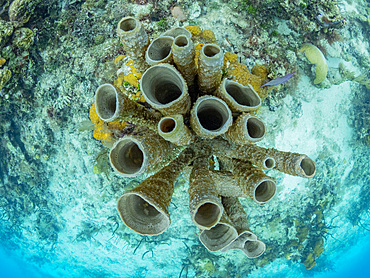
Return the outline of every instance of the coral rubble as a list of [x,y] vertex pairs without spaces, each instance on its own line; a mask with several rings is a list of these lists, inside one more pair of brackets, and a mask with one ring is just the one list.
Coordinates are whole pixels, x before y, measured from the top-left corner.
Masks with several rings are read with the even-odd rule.
[[[144,235],[157,235],[163,233],[171,223],[168,210],[177,177],[183,171],[189,180],[189,207],[192,221],[200,230],[200,240],[209,251],[240,249],[250,258],[259,257],[265,250],[265,245],[249,228],[247,216],[237,197],[249,197],[261,205],[271,200],[276,192],[276,181],[264,173],[261,169],[276,169],[285,173],[309,178],[315,175],[316,164],[306,155],[262,148],[252,144],[264,138],[265,125],[255,114],[269,90],[260,87],[266,82],[266,70],[258,66],[250,73],[246,67],[238,63],[236,54],[226,53],[214,42],[213,32],[202,32],[199,27],[175,28],[150,42],[139,20],[132,17],[125,17],[119,22],[117,31],[127,55],[133,60],[136,67],[143,73],[140,79],[140,93],[145,99],[145,106],[130,100],[122,83],[124,79],[120,75],[114,86],[110,84],[101,85],[96,91],[95,100],[90,112],[90,117],[95,126],[94,137],[111,147],[109,156],[112,167],[120,176],[133,177],[143,174],[148,177],[134,189],[125,192],[118,201],[117,209],[124,223],[133,230]],[[122,132],[123,120],[137,126],[129,134]],[[218,162],[219,167],[211,167],[211,159]]]

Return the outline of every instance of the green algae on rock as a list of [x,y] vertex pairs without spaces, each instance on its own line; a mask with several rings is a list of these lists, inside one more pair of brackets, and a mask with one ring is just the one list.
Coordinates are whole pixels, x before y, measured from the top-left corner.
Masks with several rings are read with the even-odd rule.
[[20,28],[15,31],[13,35],[14,36],[13,41],[14,44],[19,48],[23,50],[27,50],[31,47],[34,42],[34,35],[33,31],[28,28]]
[[0,91],[3,88],[6,83],[10,80],[11,76],[12,75],[10,69],[9,71],[8,67],[3,67],[5,68],[0,68]]
[[12,35],[14,28],[12,24],[10,22],[0,19],[0,45],[1,45]]
[[27,23],[29,19],[31,14],[30,11],[27,10],[29,2],[32,2],[29,0],[14,0],[10,6],[9,9],[8,13],[9,15],[9,19],[14,22],[18,22],[21,24]]

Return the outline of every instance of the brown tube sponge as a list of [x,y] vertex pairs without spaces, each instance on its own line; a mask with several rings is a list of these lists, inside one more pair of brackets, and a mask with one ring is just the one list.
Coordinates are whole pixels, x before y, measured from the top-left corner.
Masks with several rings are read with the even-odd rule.
[[224,207],[226,213],[236,229],[238,233],[239,234],[240,234],[246,231],[250,231],[249,226],[248,220],[247,219],[247,215],[237,197],[222,197],[222,203]]
[[218,98],[213,96],[205,95],[206,96],[199,97],[193,107],[190,114],[190,124],[192,129],[195,133],[203,138],[207,138],[211,139],[215,137],[225,133],[232,124],[232,115],[230,110],[225,102]]
[[256,235],[250,231],[247,216],[242,206],[239,201],[236,197],[222,197],[222,203],[226,212],[237,231],[238,235],[237,239],[227,246],[220,251],[224,252],[233,249],[241,249],[245,253],[248,258],[255,258],[261,256],[265,252],[266,246],[262,241],[258,240]]
[[110,122],[116,120],[126,121],[134,124],[139,125],[146,126],[153,130],[156,130],[158,123],[160,119],[160,116],[149,111],[144,107],[129,99],[126,95],[122,93],[111,84],[104,84],[99,86],[95,94],[95,107],[97,114],[102,121]]
[[194,162],[193,168],[190,177],[189,187],[188,191],[189,195],[189,207],[193,223],[200,229],[209,229],[218,224],[223,212],[223,208],[215,186],[209,174],[209,163],[208,161],[209,155],[205,154],[197,158]]
[[[123,111],[124,102],[125,100],[121,93],[120,95],[114,86],[110,84],[103,84],[96,89],[95,96],[95,106],[96,112],[100,119],[106,122],[110,122],[116,120],[120,116]],[[129,104],[129,109],[132,108]],[[128,104],[130,103],[125,103]]]
[[[240,161],[241,166],[240,169],[234,169],[234,173],[227,171],[210,171],[210,174],[216,186],[219,195],[227,197],[235,197],[252,198],[257,204],[264,204],[272,198],[276,192],[276,183],[274,179],[264,174],[262,170],[260,170],[249,163]],[[240,165],[234,162],[237,168]]]
[[200,91],[204,94],[211,94],[217,89],[221,82],[223,61],[224,55],[221,49],[218,45],[214,44],[205,44],[200,51],[198,71],[198,82]]
[[261,170],[253,166],[250,162],[233,159],[231,163],[233,175],[241,188],[243,193],[247,195],[253,199],[257,203],[261,205],[269,201],[275,195],[276,191],[276,180],[268,176]]
[[152,176],[146,179],[134,189],[123,194],[118,201],[117,205],[117,209],[123,221],[128,227],[137,232],[144,235],[155,235],[163,233],[167,229],[170,224],[170,217],[168,211],[168,209],[174,189],[174,184],[183,167],[190,163],[194,155],[193,149],[187,148],[174,160],[168,165]]
[[236,81],[232,81],[224,78],[220,85],[215,93],[216,95],[225,101],[233,112],[248,112],[257,110],[261,105],[261,99],[257,93],[250,84],[244,86]]
[[168,141],[167,141],[152,131],[147,130],[136,135],[125,136],[116,142],[115,143],[110,151],[109,156],[111,165],[115,172],[124,177],[134,177],[144,173],[150,174],[157,171],[169,162],[178,151],[177,147]]
[[210,251],[217,251],[227,246],[237,238],[238,234],[236,230],[227,215],[224,212],[221,218],[217,225],[213,227],[209,230],[204,230],[200,233],[199,238],[203,245]]
[[191,103],[186,82],[179,72],[171,65],[163,63],[151,67],[144,73],[140,81],[140,85],[141,91],[146,100],[153,108],[158,109],[161,113],[165,115],[186,114],[190,109]]
[[119,37],[127,56],[131,58],[135,62],[136,68],[143,73],[148,66],[145,61],[145,56],[146,50],[149,44],[149,39],[147,34],[144,28],[140,22],[136,18],[132,17],[125,17],[119,21],[117,28],[117,34]]
[[237,145],[222,139],[211,140],[210,142],[216,155],[250,161],[254,165],[258,166],[259,168],[270,169],[274,168],[280,171],[291,175],[309,178],[313,177],[315,175],[316,167],[315,162],[307,156],[303,154],[280,151],[272,148],[270,149],[266,149],[252,144],[248,144],[243,146]]
[[264,138],[265,134],[265,126],[261,119],[257,117],[251,115],[247,113],[242,113],[244,114],[239,115],[232,125],[225,134],[225,138],[237,144],[242,145],[253,143],[260,141]]
[[195,52],[191,38],[184,35],[181,35],[176,37],[172,45],[172,51],[174,63],[175,63],[178,70],[179,70],[189,86],[193,84],[194,80],[197,70],[194,58],[195,56]]
[[316,170],[316,166],[314,161],[304,154],[286,152],[280,151],[272,148],[267,150],[267,154],[274,158],[276,162],[275,169],[288,174],[301,177],[310,178],[314,176]]
[[257,146],[253,144],[241,145],[234,144],[220,138],[215,139],[210,142],[212,146],[214,153],[218,156],[223,157],[236,158],[241,160],[245,160],[249,161],[254,165],[260,168],[267,169],[271,169],[275,167],[275,159],[271,155],[267,153],[267,150],[261,147]]
[[238,197],[249,198],[250,196],[243,191],[243,190],[235,179],[233,173],[229,171],[222,171],[210,170],[209,172],[211,177],[215,184],[217,191],[220,196],[231,197]]
[[152,41],[150,44],[147,49],[145,58],[147,63],[151,66],[161,63],[171,63],[173,58],[172,57],[172,52],[171,47],[175,38],[168,36],[160,36]]
[[190,31],[183,27],[175,27],[163,33],[161,36],[169,36],[175,38],[179,36],[185,36],[190,39],[191,39],[192,35]]
[[185,146],[190,144],[194,139],[194,135],[188,127],[184,123],[184,119],[182,115],[178,114],[179,115],[173,115],[164,117],[159,121],[158,126],[158,133],[161,137],[170,142],[178,146]]

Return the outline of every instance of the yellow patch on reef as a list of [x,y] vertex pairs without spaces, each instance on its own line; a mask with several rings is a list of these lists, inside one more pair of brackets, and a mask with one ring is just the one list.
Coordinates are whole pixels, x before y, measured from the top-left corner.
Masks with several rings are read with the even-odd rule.
[[199,43],[199,45],[198,43],[194,49],[195,49],[195,56],[194,60],[197,67],[198,67],[198,63],[199,59],[200,51],[204,44],[203,43]]
[[200,35],[202,31],[200,27],[198,26],[186,26],[185,28],[194,36],[198,36]]
[[260,97],[262,99],[266,98],[267,94],[267,90],[262,88],[262,90],[260,87],[262,84],[263,79],[259,76],[250,73],[246,65],[241,64],[237,62],[233,63],[232,63],[228,66],[227,71],[228,75],[232,77],[232,80],[236,81],[245,86],[249,84],[253,87]]
[[114,140],[113,136],[114,132],[114,130],[122,130],[127,124],[126,122],[120,121],[115,121],[107,123],[103,122],[96,113],[95,104],[93,103],[90,109],[89,116],[91,121],[95,126],[94,125],[93,137],[97,140],[101,141],[105,146],[110,146]]
[[114,86],[120,90],[121,92],[125,90],[123,86],[124,78],[124,74],[122,73],[120,73],[117,78],[118,79],[114,80]]
[[122,60],[125,56],[126,55],[119,55],[119,56],[115,58],[114,63],[117,63]]
[[110,141],[111,137],[110,133],[107,129],[107,126],[103,123],[104,124],[96,124],[93,133],[93,137],[97,140],[102,141],[103,144],[103,141]]
[[267,79],[267,76],[269,72],[267,68],[264,66],[260,65],[256,65],[252,68],[251,73],[260,77],[263,79]]
[[0,59],[0,67],[5,64],[6,60],[7,59],[1,58]]
[[124,128],[127,124],[127,123],[123,121],[120,121],[116,120],[118,121],[109,122],[108,124],[108,128],[111,129],[115,129],[120,130]]
[[208,30],[204,30],[200,35],[204,40],[210,43],[212,43],[216,42],[216,38],[213,32],[214,31]]
[[101,123],[102,121],[97,114],[95,108],[95,103],[93,103],[90,109],[89,116],[92,123],[97,124]]
[[313,45],[309,43],[307,43],[302,45],[302,47],[297,51],[300,52],[304,52],[306,57],[311,64],[315,64],[316,66],[315,71],[316,77],[314,81],[314,84],[318,84],[325,80],[327,75],[328,68],[326,60],[323,54],[320,50],[320,49]]
[[209,261],[204,265],[204,269],[209,272],[209,275],[213,275],[215,271],[215,268],[211,261]]
[[208,29],[202,31],[202,29],[198,26],[186,26],[185,28],[192,34],[193,38],[194,41],[200,43],[216,43],[216,38],[214,33],[212,30],[208,30]]
[[[259,88],[262,84],[266,83],[265,80],[267,78],[268,70],[265,66],[256,66],[252,68],[252,73],[248,70],[247,66],[239,63],[237,54],[229,52],[224,53],[224,69],[227,74],[227,77],[232,80],[236,81],[245,86],[250,84],[258,94],[262,100],[266,98],[268,93],[268,88]],[[201,48],[202,48],[204,44],[200,43],[195,46],[195,63],[198,67],[198,62]]]
[[96,174],[101,174],[102,172],[102,171],[99,167],[98,165],[94,165],[93,168],[93,173]]
[[137,88],[139,88],[139,80],[141,79],[142,75],[136,68],[133,61],[129,60],[126,64],[130,69],[130,73],[126,75],[125,76],[123,72],[119,73],[119,74],[116,80],[114,80],[114,86],[119,89],[119,91],[124,93],[125,94],[131,99],[135,101],[145,102],[145,99],[139,90],[135,94],[129,93],[126,90],[125,82],[126,82],[133,86]]
[[229,52],[226,52],[224,55],[224,66],[226,66],[227,62],[232,63],[236,63],[238,60],[237,54]]
[[131,73],[127,75],[124,76],[124,81],[125,81],[136,87],[138,87],[139,84],[138,81],[141,77],[143,75],[139,72],[138,72],[134,65],[134,62],[131,60],[130,60],[125,64],[130,67]]

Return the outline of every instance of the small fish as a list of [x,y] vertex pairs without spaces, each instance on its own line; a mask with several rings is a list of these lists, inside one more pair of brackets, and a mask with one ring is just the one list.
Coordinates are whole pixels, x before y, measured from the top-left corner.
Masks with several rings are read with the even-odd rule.
[[290,73],[284,76],[280,77],[278,77],[266,83],[259,87],[262,88],[267,86],[271,87],[287,82],[294,74],[296,72],[291,72],[293,73]]

